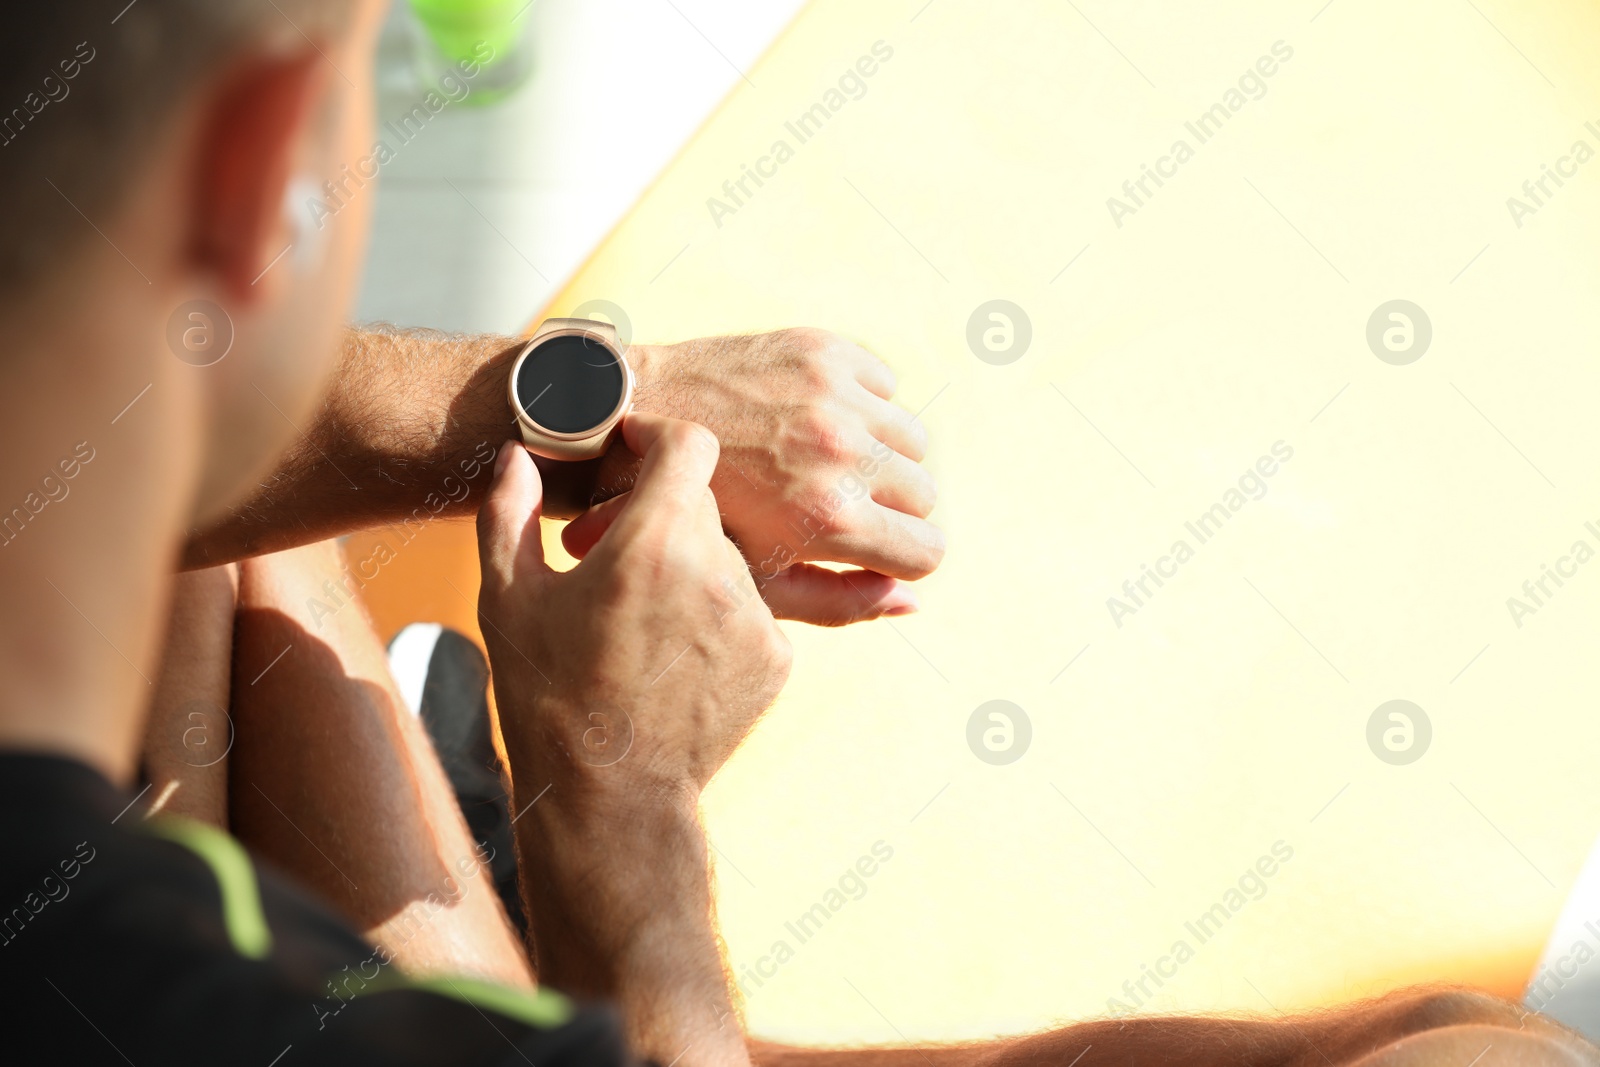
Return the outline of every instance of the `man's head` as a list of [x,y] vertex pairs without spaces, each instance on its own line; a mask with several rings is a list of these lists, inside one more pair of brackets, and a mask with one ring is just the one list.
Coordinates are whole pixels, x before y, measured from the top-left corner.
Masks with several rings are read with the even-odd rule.
[[103,422],[148,382],[166,436],[150,448],[166,453],[163,475],[183,481],[190,522],[216,516],[290,441],[325,383],[360,265],[369,205],[359,202],[319,229],[312,225],[304,203],[342,163],[370,150],[371,43],[385,4],[375,0],[98,0],[27,5],[11,15],[0,45],[0,199],[8,216],[0,260],[0,317],[12,350],[0,359],[0,383],[11,416],[32,390],[44,408],[68,375],[86,422]]

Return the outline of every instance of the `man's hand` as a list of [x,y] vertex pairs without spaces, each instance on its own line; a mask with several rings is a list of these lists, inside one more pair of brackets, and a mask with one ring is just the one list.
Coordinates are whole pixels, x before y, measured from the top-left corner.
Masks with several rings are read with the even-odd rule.
[[542,484],[537,469],[520,444],[506,443],[478,519],[483,581],[480,604],[502,730],[513,777],[516,839],[540,980],[575,994],[619,1001],[636,1051],[660,1063],[744,1065],[748,1057],[732,1012],[711,918],[706,845],[697,820],[698,794],[778,693],[790,667],[790,648],[752,584],[744,560],[724,535],[709,487],[718,452],[716,439],[699,425],[637,413],[623,422],[624,439],[642,461],[635,485],[573,571],[557,573],[544,562],[539,529]]
[[[777,694],[786,678],[791,656],[787,640],[756,593],[743,558],[723,534],[708,482],[718,459],[718,440],[701,426],[655,415],[635,414],[624,421],[624,439],[643,459],[636,487],[608,516],[611,520],[580,566],[562,574],[547,567],[538,530],[541,487],[537,470],[520,444],[503,447],[495,483],[478,514],[483,581],[480,604],[495,677],[502,723],[508,735],[536,728],[539,770],[604,787],[625,779],[630,792],[648,786],[699,791]],[[626,744],[632,722],[628,768],[599,776],[587,771],[617,754],[595,746]]]
[[[635,408],[700,422],[717,435],[723,451],[711,484],[721,507],[723,524],[747,558],[768,603],[779,617],[832,625],[916,610],[916,597],[895,579],[914,580],[930,573],[944,556],[944,535],[926,520],[936,501],[935,481],[920,465],[928,445],[922,424],[892,402],[897,379],[884,363],[859,346],[820,329],[793,329],[755,336],[700,339],[666,347],[635,346],[628,351],[640,379]],[[624,490],[631,481],[630,456],[614,453],[603,466],[598,486],[602,495]],[[592,526],[604,526],[605,506],[575,520],[565,542],[580,555],[593,540]],[[842,574],[809,564],[813,561],[844,563],[860,569]]]
[[[822,330],[786,330],[745,338],[708,338],[644,352],[637,408],[701,422],[722,441],[722,457],[711,480],[727,531],[744,553],[768,603],[779,616],[831,625],[916,610],[915,595],[893,579],[916,579],[932,572],[944,555],[944,534],[927,519],[937,496],[932,477],[919,466],[929,442],[922,425],[894,403],[894,372],[859,345]],[[579,518],[567,542],[582,551],[589,540],[588,518]],[[840,575],[810,562],[847,563],[861,569]],[[602,472],[602,491],[615,475]]]

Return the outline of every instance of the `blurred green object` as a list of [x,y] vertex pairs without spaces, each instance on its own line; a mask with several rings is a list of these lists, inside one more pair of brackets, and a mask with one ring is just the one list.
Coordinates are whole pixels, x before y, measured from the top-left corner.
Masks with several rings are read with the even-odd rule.
[[418,72],[428,86],[451,74],[471,86],[462,103],[484,105],[505,97],[528,79],[533,69],[532,19],[526,15],[534,0],[408,0],[420,32],[416,33]]

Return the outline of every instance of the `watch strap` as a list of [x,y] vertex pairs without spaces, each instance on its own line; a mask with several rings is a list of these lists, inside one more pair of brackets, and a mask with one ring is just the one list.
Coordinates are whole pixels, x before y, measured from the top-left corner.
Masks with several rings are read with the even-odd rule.
[[619,339],[614,325],[605,321],[573,318],[551,318],[543,321],[531,337],[531,341],[536,341],[553,332],[564,330],[578,330],[598,334],[613,347],[620,349]]

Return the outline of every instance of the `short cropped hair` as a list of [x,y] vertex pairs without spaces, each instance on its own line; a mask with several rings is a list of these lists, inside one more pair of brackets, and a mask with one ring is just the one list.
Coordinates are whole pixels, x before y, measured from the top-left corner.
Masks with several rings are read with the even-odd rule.
[[245,51],[281,40],[322,42],[344,27],[350,5],[341,0],[50,0],[13,5],[0,38],[0,211],[5,217],[0,244],[0,294],[10,293],[51,271],[86,240],[102,240],[95,232],[117,210],[163,123],[188,93]]

